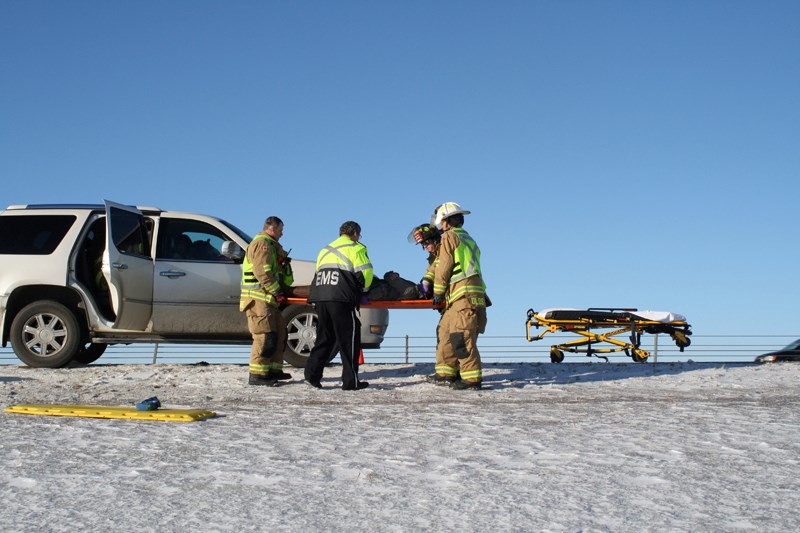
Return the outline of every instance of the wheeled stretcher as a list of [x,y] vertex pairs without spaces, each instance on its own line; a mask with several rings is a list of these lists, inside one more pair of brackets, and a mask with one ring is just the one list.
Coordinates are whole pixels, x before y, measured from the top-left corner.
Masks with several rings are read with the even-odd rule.
[[[564,360],[564,352],[585,353],[587,357],[594,356],[608,361],[608,357],[599,354],[618,352],[623,352],[635,362],[645,362],[651,353],[640,348],[642,333],[665,333],[669,335],[681,351],[690,344],[691,327],[684,316],[674,313],[662,311],[640,311],[636,309],[590,308],[585,310],[571,309],[547,309],[537,312],[530,308],[527,313],[526,334],[528,341],[540,340],[549,333],[564,332],[573,333],[583,338],[551,346],[550,357],[552,362],[559,363]],[[540,334],[533,336],[531,330],[533,328],[546,328]],[[597,348],[593,345],[606,342],[614,347]],[[614,337],[629,333],[627,340],[621,340]]]

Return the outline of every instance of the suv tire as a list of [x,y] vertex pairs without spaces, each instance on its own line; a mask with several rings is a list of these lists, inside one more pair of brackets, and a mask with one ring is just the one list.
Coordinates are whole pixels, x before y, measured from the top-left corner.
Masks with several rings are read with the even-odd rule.
[[80,345],[72,361],[72,362],[89,365],[101,357],[106,350],[108,344],[87,342]]
[[[304,368],[316,340],[316,329],[318,318],[316,309],[311,305],[294,304],[289,306],[282,311],[287,327],[287,341],[284,353],[284,360],[295,368]],[[339,350],[335,348],[329,357],[328,363],[332,362]]]
[[71,362],[78,351],[81,337],[79,324],[73,312],[59,302],[48,300],[44,300],[29,304],[16,315],[11,325],[10,338],[13,349],[21,361],[34,368],[60,368]]

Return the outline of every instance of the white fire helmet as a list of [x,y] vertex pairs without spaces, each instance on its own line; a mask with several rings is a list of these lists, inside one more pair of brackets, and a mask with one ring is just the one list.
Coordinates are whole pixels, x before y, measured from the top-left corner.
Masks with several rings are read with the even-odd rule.
[[445,202],[436,208],[432,219],[432,223],[439,228],[441,228],[441,224],[443,220],[451,216],[459,214],[470,214],[470,211],[462,209],[458,203],[452,202]]

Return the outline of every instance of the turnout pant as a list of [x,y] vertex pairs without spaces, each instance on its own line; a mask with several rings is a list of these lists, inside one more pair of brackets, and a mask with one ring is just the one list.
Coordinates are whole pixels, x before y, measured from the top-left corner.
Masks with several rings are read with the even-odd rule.
[[484,332],[487,323],[486,308],[482,306],[473,307],[463,298],[454,302],[442,315],[437,331],[436,373],[445,376],[458,376],[465,381],[482,381],[482,371],[480,355],[477,345],[478,335]]
[[338,345],[342,366],[342,380],[344,388],[356,388],[359,382],[358,373],[358,361],[361,348],[361,339],[360,335],[361,325],[354,304],[342,302],[316,302],[315,306],[318,314],[318,321],[316,331],[316,341],[305,367],[305,379],[309,381],[318,382],[322,379],[324,367],[328,364],[331,355]]
[[279,309],[270,306],[260,301],[253,301],[245,310],[249,330],[253,338],[249,366],[249,373],[265,375],[271,371],[275,372],[282,371],[283,365],[283,354],[285,349],[287,337],[286,323]]

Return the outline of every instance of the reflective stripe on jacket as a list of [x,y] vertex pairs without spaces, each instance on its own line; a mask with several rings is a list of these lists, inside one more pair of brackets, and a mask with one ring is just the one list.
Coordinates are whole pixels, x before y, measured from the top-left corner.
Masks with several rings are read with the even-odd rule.
[[370,287],[373,277],[373,269],[368,256],[366,247],[362,244],[342,235],[319,252],[317,260],[316,270],[307,302],[330,301],[350,302],[357,306],[363,292]]
[[470,303],[475,306],[485,306],[485,285],[482,279],[480,264],[480,250],[476,243],[466,231],[460,228],[451,228],[443,233],[438,255],[434,263],[434,295],[446,295],[446,300],[448,305],[461,298],[467,298]]
[[293,281],[290,264],[287,259],[287,255],[279,243],[269,236],[262,233],[258,233],[248,247],[242,266],[242,277],[240,299],[240,310],[244,310],[253,300],[262,301],[274,307],[278,307],[276,296],[281,293],[282,286],[290,286]]

